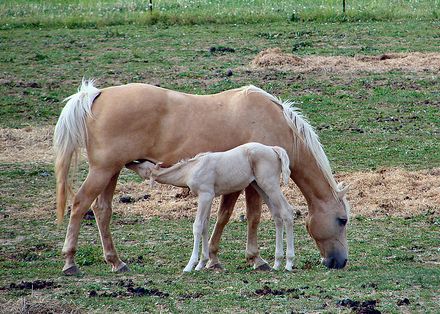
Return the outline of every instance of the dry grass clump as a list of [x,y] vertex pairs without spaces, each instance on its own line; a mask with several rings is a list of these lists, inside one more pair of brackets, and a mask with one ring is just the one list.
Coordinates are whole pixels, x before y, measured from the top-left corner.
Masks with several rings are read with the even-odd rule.
[[53,127],[28,127],[21,129],[6,128],[0,129],[0,162],[24,162],[45,161],[49,161],[53,160],[52,142],[53,134]]
[[[352,209],[352,215],[379,216],[409,216],[431,211],[439,211],[440,201],[440,168],[418,171],[409,171],[397,168],[368,172],[355,172],[337,176],[337,181],[345,181],[351,185],[348,196]],[[191,195],[187,196],[181,194],[183,189],[157,184],[155,188],[150,188],[147,182],[138,183],[134,182],[127,182],[123,184],[119,183],[115,194],[114,205],[115,211],[125,214],[137,214],[147,218],[156,216],[164,218],[173,219],[186,217],[193,218],[195,214],[197,205],[197,198]],[[42,161],[51,162],[53,158],[53,153],[51,148],[53,127],[48,127],[43,128],[7,129],[0,129],[0,143],[1,153],[0,162],[33,162]],[[283,187],[284,192],[289,201],[301,215],[307,213],[307,205],[301,193],[294,183],[290,182],[288,187]],[[35,210],[26,211],[27,215],[40,215],[42,211],[53,211],[54,205],[47,202],[47,196],[43,196],[40,201],[35,201]],[[245,214],[245,202],[244,197],[240,196],[233,214],[233,220]],[[135,200],[131,203],[121,203],[118,198],[123,195],[131,195]],[[213,205],[213,214],[218,209],[220,199],[216,198]],[[263,211],[263,218],[270,218],[269,210],[265,207]]]
[[[392,216],[411,216],[432,211],[439,211],[440,201],[440,168],[418,171],[408,171],[397,168],[369,172],[356,172],[337,176],[337,181],[344,181],[350,185],[348,196],[349,201],[352,207],[351,212],[352,216],[362,215],[371,217]],[[135,214],[147,217],[157,216],[170,219],[185,218],[193,218],[195,214],[197,205],[197,198],[193,195],[182,197],[182,189],[163,185],[159,185],[151,189],[147,183],[137,183],[131,182],[118,187],[116,195],[130,195],[139,201],[129,204],[124,204],[115,199],[115,210],[123,214]],[[300,215],[304,215],[307,211],[307,205],[304,198],[294,183],[290,182],[288,187],[283,187],[283,192]],[[238,201],[232,217],[236,219],[245,213],[245,201],[242,194]],[[263,218],[269,219],[270,215],[268,209],[264,205]],[[215,213],[219,205],[219,198],[215,199],[212,215]],[[146,199],[142,198],[146,194],[150,196]]]
[[72,304],[62,303],[56,300],[52,299],[39,295],[31,295],[33,296],[22,297],[22,298],[6,301],[0,299],[2,305],[0,307],[0,314],[78,314],[83,313],[78,307]]
[[300,58],[291,54],[283,53],[280,48],[270,48],[260,52],[252,61],[252,65],[258,67],[266,67],[287,66],[298,66],[304,64],[304,61]]
[[342,175],[337,178],[351,184],[351,188],[349,194],[350,201],[353,207],[352,212],[355,216],[359,214],[369,216],[411,216],[428,212],[436,212],[440,216],[440,168],[418,171],[408,171],[398,168],[393,168],[370,172],[359,172]]
[[427,70],[436,72],[440,72],[440,53],[422,53],[418,52],[406,53],[388,53],[375,56],[357,56],[353,57],[343,56],[309,56],[300,58],[291,54],[282,52],[280,48],[269,48],[259,53],[251,62],[251,66],[255,68],[280,68],[297,72],[310,72],[314,71],[335,72],[356,72],[360,71],[377,72],[385,72],[393,70],[401,70],[418,72]]

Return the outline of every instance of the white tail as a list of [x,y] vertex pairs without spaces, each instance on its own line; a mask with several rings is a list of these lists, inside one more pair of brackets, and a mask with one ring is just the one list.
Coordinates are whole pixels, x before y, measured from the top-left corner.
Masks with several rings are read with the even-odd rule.
[[289,164],[290,166],[290,160],[285,149],[282,148],[277,146],[272,147],[272,148],[277,154],[281,162],[281,166],[282,180],[283,184],[286,185],[288,184],[291,172],[290,169]]
[[94,80],[87,81],[83,79],[81,86],[77,93],[65,99],[67,102],[61,113],[55,128],[53,144],[56,158],[55,165],[55,172],[57,184],[57,219],[59,224],[63,221],[64,214],[68,192],[71,190],[68,180],[68,175],[70,166],[72,159],[72,155],[76,158],[80,148],[85,146],[87,141],[86,116],[92,116],[92,105],[94,100],[101,92],[93,86]]

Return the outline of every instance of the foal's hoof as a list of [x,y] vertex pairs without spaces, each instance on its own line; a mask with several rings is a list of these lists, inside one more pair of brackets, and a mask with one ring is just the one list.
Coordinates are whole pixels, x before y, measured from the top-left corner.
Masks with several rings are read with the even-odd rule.
[[210,270],[218,271],[222,271],[224,270],[223,266],[219,263],[215,263],[217,264],[212,264],[207,266],[206,268]]
[[79,268],[75,265],[73,265],[66,269],[63,269],[63,274],[67,276],[71,276],[78,275],[80,272]]
[[272,271],[273,269],[266,263],[262,264],[260,266],[256,267],[255,268],[256,271]]
[[120,266],[113,271],[119,273],[129,272],[130,270],[128,266],[124,263],[123,262],[119,265]]

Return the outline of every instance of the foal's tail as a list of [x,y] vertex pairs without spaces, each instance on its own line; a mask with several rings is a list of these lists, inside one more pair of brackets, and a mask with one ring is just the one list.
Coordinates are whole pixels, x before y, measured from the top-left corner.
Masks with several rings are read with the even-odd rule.
[[282,148],[277,146],[273,146],[272,149],[275,151],[279,158],[281,162],[281,171],[283,184],[286,185],[288,184],[290,175],[291,173],[289,165],[290,165],[290,160],[285,149]]
[[53,144],[55,152],[55,158],[56,192],[57,220],[60,224],[63,219],[67,200],[67,196],[71,190],[71,185],[68,178],[69,171],[72,158],[76,162],[80,148],[86,146],[87,139],[86,118],[93,115],[91,110],[93,101],[101,92],[93,86],[94,80],[87,81],[83,79],[82,83],[77,93],[65,99],[67,103],[62,111],[55,127]]

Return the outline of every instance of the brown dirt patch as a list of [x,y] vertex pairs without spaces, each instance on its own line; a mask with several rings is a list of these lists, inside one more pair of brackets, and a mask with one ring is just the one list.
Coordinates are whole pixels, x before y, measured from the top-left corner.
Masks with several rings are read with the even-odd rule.
[[440,53],[422,53],[418,52],[406,53],[388,53],[375,56],[357,56],[353,57],[343,56],[307,56],[301,58],[292,54],[282,52],[280,48],[269,48],[259,53],[251,62],[251,66],[256,69],[263,68],[279,68],[301,73],[318,71],[323,72],[356,72],[360,71],[377,72],[385,72],[393,70],[416,71],[414,72],[427,71],[440,72]]
[[[427,212],[440,212],[440,168],[417,171],[411,171],[395,168],[368,172],[356,172],[338,175],[336,180],[348,182],[351,186],[348,196],[352,209],[352,215],[379,216],[410,216]],[[133,181],[118,184],[114,200],[114,209],[121,214],[133,214],[142,216],[147,218],[155,216],[172,219],[185,217],[193,218],[196,212],[197,198],[193,196],[182,197],[182,189],[158,184],[154,188],[150,188],[147,182],[138,183]],[[42,127],[44,128],[6,129],[0,129],[1,151],[0,162],[52,162],[53,158],[51,147],[53,127]],[[300,215],[305,214],[307,210],[304,198],[294,183],[290,182],[288,187],[282,188],[289,201],[298,210]],[[41,215],[41,212],[54,212],[54,202],[48,202],[47,197],[41,197],[41,202],[35,201],[35,210],[14,212],[7,213],[12,216],[18,215]],[[245,214],[245,202],[242,194],[239,199],[233,214],[234,220]],[[120,202],[120,196],[132,196],[133,202]],[[215,199],[213,209],[214,214],[219,205],[219,198]],[[270,218],[269,211],[265,207],[264,212],[264,218]]]

